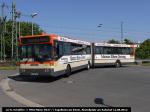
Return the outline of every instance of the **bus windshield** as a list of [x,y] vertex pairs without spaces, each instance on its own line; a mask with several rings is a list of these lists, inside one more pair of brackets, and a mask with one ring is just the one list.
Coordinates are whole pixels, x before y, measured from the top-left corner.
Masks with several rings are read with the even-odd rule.
[[31,45],[24,45],[20,47],[20,59],[23,61],[27,59],[31,58],[35,61],[46,61],[51,60],[52,57],[51,52],[52,46],[49,44],[38,44],[34,45],[35,44]]

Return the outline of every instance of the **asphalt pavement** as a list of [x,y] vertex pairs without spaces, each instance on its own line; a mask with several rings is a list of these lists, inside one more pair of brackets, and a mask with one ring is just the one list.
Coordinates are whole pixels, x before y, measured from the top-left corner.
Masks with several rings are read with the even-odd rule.
[[[16,107],[25,106],[17,102],[5,94],[1,87],[0,88],[0,112],[2,111],[2,109],[1,111],[2,107]],[[1,80],[6,78],[10,75],[17,74],[18,72],[18,70],[0,70],[0,82],[1,84]]]
[[148,112],[150,104],[150,67],[138,66],[124,66],[126,67],[116,68],[111,67],[103,68],[97,68],[89,70],[83,70],[79,72],[74,73],[74,74],[67,78],[61,77],[56,78],[44,77],[28,77],[12,76],[11,75],[9,84],[11,88],[13,88],[15,92],[26,98],[31,100],[32,101],[44,106],[77,106],[102,106],[123,107],[130,107],[132,108],[132,112]]
[[18,73],[18,69],[14,70],[0,70],[0,80],[1,80],[8,77],[10,75],[17,74]]

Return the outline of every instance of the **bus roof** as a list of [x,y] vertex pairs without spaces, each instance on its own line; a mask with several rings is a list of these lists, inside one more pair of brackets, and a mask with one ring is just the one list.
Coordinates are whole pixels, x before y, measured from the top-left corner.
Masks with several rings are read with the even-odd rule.
[[80,44],[90,45],[92,43],[89,42],[76,39],[67,38],[67,37],[58,36],[58,39],[59,41],[68,42]]
[[105,43],[94,43],[96,47],[97,46],[102,46],[115,47],[137,47],[137,45],[135,44],[117,44]]
[[33,35],[21,36],[18,38],[30,38],[37,37],[46,36],[57,37],[57,35],[53,34],[41,34],[37,35]]
[[[22,39],[20,38],[30,38],[37,37],[48,36],[59,41],[68,42],[79,44],[90,45],[92,44],[89,42],[76,39],[68,38],[70,37],[59,36],[55,34],[41,34],[39,35],[33,35],[21,36],[18,38]],[[95,46],[101,46],[116,47],[138,47],[138,45],[134,44],[129,44],[131,45],[127,44],[112,44],[104,42],[100,42],[102,43],[95,43],[94,42]]]
[[89,45],[92,43],[89,42],[76,39],[74,39],[67,37],[59,36],[55,34],[43,34],[39,35],[31,35],[25,36],[21,36],[20,39],[23,38],[32,38],[36,37],[34,38],[39,37],[43,37],[41,36],[45,37],[43,36],[48,36],[59,41],[68,42],[79,44]]

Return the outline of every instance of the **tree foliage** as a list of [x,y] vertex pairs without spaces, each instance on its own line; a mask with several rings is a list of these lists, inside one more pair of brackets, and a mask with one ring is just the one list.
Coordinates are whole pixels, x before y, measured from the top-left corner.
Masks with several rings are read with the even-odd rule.
[[[112,39],[107,42],[109,43],[116,44],[120,44],[120,42],[118,40]],[[133,44],[135,43],[130,40],[126,38],[125,38],[123,43],[126,44]]]
[[124,44],[132,44],[135,43],[130,40],[126,38],[124,40]]
[[[6,49],[5,48],[6,52],[5,50],[7,57],[10,57],[11,53],[11,46],[12,32],[12,22],[13,21],[9,20],[7,21],[6,22],[6,31],[4,33],[4,41],[2,42],[5,42],[5,47]],[[31,35],[32,33],[32,22],[20,22],[20,32],[21,36]],[[43,31],[38,24],[34,23],[33,26],[34,26],[33,30],[34,28],[34,35],[41,34]],[[17,27],[18,25],[17,30],[18,34],[17,32],[17,34],[19,38],[19,34],[18,30],[19,32],[18,28],[19,30],[19,24],[17,21]],[[0,24],[1,27],[3,24]],[[1,39],[0,41],[1,43]]]
[[150,58],[150,39],[148,39],[144,41],[140,46],[140,48],[139,46],[136,50],[136,58],[145,59],[146,59]]
[[117,44],[121,43],[117,40],[113,39],[109,40],[107,43]]
[[[32,29],[31,31],[32,27],[32,23],[30,22],[21,22],[20,25],[21,29],[20,30],[21,36],[31,35],[32,33]],[[33,27],[34,35],[41,34],[43,31],[38,24],[34,23],[33,22]]]

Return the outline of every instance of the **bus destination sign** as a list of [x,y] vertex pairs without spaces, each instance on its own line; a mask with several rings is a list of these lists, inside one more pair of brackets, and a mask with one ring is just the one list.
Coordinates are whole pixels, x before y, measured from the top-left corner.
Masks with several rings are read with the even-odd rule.
[[36,43],[49,42],[50,40],[51,39],[47,36],[42,36],[40,37],[25,38],[21,38],[21,43],[24,44],[32,44]]

